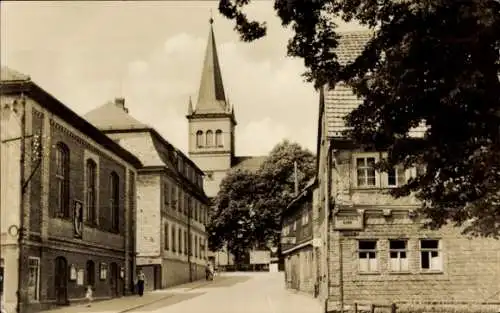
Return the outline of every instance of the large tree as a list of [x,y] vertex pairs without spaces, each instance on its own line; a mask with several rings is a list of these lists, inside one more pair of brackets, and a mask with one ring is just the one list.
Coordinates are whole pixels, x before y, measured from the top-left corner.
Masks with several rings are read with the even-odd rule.
[[[285,140],[274,148],[258,170],[254,172],[246,170],[236,170],[230,171],[221,183],[219,192],[214,199],[215,207],[210,217],[208,227],[210,250],[215,251],[226,245],[228,249],[235,257],[237,262],[244,258],[246,251],[254,247],[269,244],[276,246],[278,244],[281,227],[281,213],[295,195],[295,181],[300,191],[314,175],[315,169],[315,158],[313,154],[299,145]],[[295,163],[297,166],[297,175],[295,180]]]
[[[380,164],[382,170],[401,163],[407,166],[424,163],[427,170],[392,193],[396,198],[413,192],[422,202],[422,213],[432,221],[427,226],[438,228],[449,222],[459,226],[468,221],[465,232],[471,234],[498,237],[500,230],[500,56],[500,0],[391,0],[381,1],[359,0],[275,0],[274,7],[284,26],[291,26],[295,33],[287,46],[288,55],[303,58],[307,70],[304,77],[318,87],[345,81],[364,102],[347,117],[347,124],[352,127],[346,134],[358,143],[389,151],[389,157]],[[355,61],[345,65],[339,64],[335,51],[339,35],[334,20],[340,18],[348,22],[355,21],[373,30],[373,37],[367,44],[364,51]],[[222,14],[235,21],[237,30],[246,42],[265,36],[266,24],[248,20],[242,9],[250,0],[220,0],[219,10]],[[423,139],[417,141],[408,137],[408,130],[423,121],[428,129]]]

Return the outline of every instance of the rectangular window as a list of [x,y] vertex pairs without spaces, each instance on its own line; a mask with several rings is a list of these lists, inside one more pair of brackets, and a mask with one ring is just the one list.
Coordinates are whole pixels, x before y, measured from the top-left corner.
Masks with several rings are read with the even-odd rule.
[[390,265],[390,270],[394,272],[404,272],[409,270],[408,260],[407,253],[407,241],[403,240],[390,240],[389,243]]
[[309,220],[309,214],[310,213],[306,212],[302,215],[302,225],[304,225],[308,224]]
[[179,212],[182,212],[183,208],[183,192],[179,186],[177,189],[178,190],[177,197],[178,201],[178,205],[177,208]]
[[28,276],[28,284],[27,288],[28,294],[28,298],[33,301],[39,301],[40,279],[40,259],[36,257],[28,257],[28,269],[29,267]]
[[388,186],[392,187],[396,187],[404,185],[406,182],[406,172],[404,168],[399,166],[397,167],[392,169],[387,173],[388,175],[388,183],[387,181]]
[[177,187],[174,185],[172,185],[170,191],[171,206],[174,211],[177,206],[177,196],[176,198],[177,191]]
[[177,248],[176,250],[176,233],[175,226],[172,226],[172,251],[175,252],[176,252]]
[[196,236],[195,235],[194,242],[195,257],[198,258],[198,237]]
[[183,246],[182,243],[182,231],[179,227],[178,232],[178,249],[180,250],[178,250],[180,254],[184,253],[182,251]]
[[184,231],[184,254],[187,255],[188,255],[188,238],[187,231]]
[[168,206],[170,202],[170,188],[168,183],[165,183],[164,186],[164,201],[165,207],[169,207]]
[[356,158],[357,180],[357,186],[362,187],[375,186],[376,182],[375,173],[375,157],[369,157],[367,158]]
[[184,195],[184,213],[187,217],[188,213],[188,210],[190,210],[189,196],[186,192]]
[[371,240],[362,240],[358,242],[359,268],[360,272],[375,272],[378,270],[377,257],[377,241]]
[[440,251],[439,240],[432,240],[426,239],[424,240],[420,240],[420,243],[421,269],[425,271],[442,271],[443,267],[442,257]]
[[168,223],[165,222],[164,227],[164,250],[169,250],[169,230]]

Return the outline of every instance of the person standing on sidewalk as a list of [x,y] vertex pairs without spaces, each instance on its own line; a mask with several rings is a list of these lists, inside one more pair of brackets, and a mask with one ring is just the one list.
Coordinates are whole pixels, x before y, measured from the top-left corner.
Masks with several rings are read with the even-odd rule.
[[93,300],[93,293],[92,286],[88,284],[85,297],[87,301],[87,307],[90,307]]
[[142,269],[140,269],[137,276],[137,287],[139,296],[141,296],[142,298],[144,291],[145,279],[145,275]]

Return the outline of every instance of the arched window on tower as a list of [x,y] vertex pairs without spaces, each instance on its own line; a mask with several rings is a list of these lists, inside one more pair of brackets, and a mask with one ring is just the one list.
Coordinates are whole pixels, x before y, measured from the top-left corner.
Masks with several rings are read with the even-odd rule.
[[196,145],[198,148],[203,146],[203,132],[200,130],[199,129],[196,133]]
[[206,145],[210,147],[214,145],[214,138],[213,131],[209,130],[206,133]]
[[222,147],[223,145],[222,136],[222,132],[219,128],[217,131],[216,129],[215,136],[215,143],[217,147]]

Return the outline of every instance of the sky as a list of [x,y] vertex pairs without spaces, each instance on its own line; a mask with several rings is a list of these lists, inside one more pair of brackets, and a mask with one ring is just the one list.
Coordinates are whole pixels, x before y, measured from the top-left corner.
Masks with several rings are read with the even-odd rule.
[[[244,10],[249,16],[268,24],[267,37],[251,43],[241,42],[232,22],[218,13],[218,1],[135,1],[55,2],[1,2],[1,64],[30,76],[34,82],[81,115],[117,97],[124,97],[130,115],[156,129],[163,137],[187,154],[188,138],[187,109],[190,95],[196,103],[204,54],[208,36],[211,11],[214,18],[214,29],[226,95],[234,106],[237,123],[236,130],[236,155],[266,155],[280,140],[289,139],[316,153],[316,141],[319,97],[312,84],[304,82],[301,75],[305,70],[302,60],[286,57],[286,45],[293,32],[283,27],[273,8],[273,1],[255,1]],[[341,25],[340,30],[357,29],[358,25]]]

